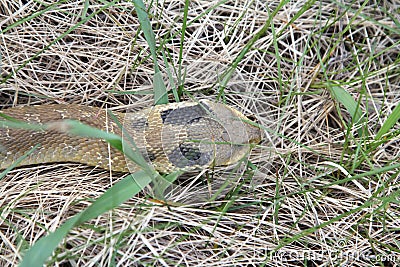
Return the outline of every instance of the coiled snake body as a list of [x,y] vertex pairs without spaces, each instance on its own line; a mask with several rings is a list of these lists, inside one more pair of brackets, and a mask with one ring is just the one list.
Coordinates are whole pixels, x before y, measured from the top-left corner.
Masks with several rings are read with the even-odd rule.
[[[126,131],[122,132],[105,110],[93,107],[78,105],[66,105],[60,104],[18,107],[2,110],[1,113],[21,121],[42,124],[58,122],[67,119],[78,120],[88,125],[126,137],[134,142],[145,159],[154,166],[156,170],[166,173],[176,170],[188,170],[204,168],[211,166],[228,165],[235,163],[248,153],[252,144],[260,143],[261,133],[259,128],[252,125],[245,116],[238,111],[226,105],[205,100],[197,102],[183,102],[156,106],[133,113],[113,113],[123,125]],[[74,162],[123,172],[134,171],[139,167],[132,163],[128,164],[123,153],[111,147],[103,140],[93,139],[71,135],[53,127],[45,131],[34,131],[16,128],[2,127],[0,131],[0,169],[7,168],[34,146],[39,145],[36,150],[25,158],[18,166],[56,162]],[[0,116],[0,121],[5,119]]]

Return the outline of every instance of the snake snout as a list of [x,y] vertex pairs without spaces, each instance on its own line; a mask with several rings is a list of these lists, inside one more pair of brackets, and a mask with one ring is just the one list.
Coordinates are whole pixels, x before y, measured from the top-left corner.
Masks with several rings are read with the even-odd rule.
[[256,125],[260,125],[259,120],[253,115],[247,115],[246,117],[251,123],[249,122],[245,123],[246,130],[248,137],[249,144],[259,144],[262,140],[262,133],[261,129]]
[[260,128],[249,124],[246,124],[246,131],[248,136],[249,142],[249,144],[258,144],[261,142],[262,138],[262,133]]

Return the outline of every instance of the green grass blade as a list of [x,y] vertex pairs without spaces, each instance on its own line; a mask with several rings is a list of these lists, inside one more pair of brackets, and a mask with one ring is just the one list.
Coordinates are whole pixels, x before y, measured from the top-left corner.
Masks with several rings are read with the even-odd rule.
[[181,32],[180,41],[180,45],[178,63],[178,75],[177,75],[179,83],[179,87],[178,94],[179,98],[182,96],[183,92],[183,85],[184,83],[182,78],[183,78],[182,70],[183,68],[182,66],[183,58],[184,44],[186,33],[188,17],[189,5],[190,0],[185,0],[183,15],[182,27],[180,31]]
[[345,107],[350,114],[354,122],[357,123],[362,117],[362,113],[357,102],[354,100],[350,93],[349,93],[341,87],[339,86],[333,86],[329,89],[333,97],[340,103]]
[[38,131],[42,131],[46,130],[44,126],[39,124],[27,123],[16,119],[12,117],[5,114],[3,114],[0,110],[0,117],[4,118],[6,120],[1,120],[0,123],[0,128],[15,128],[27,130]]
[[154,101],[155,105],[163,104],[167,104],[168,102],[168,97],[167,90],[160,71],[159,71],[155,73],[153,78],[154,96]]
[[117,149],[122,152],[123,151],[122,142],[122,138],[115,134],[107,132],[101,130],[82,123],[80,121],[72,120],[64,120],[62,121],[54,122],[45,124],[46,129],[50,130],[54,130],[70,134],[84,137],[100,139],[104,139],[106,141],[111,145]]
[[154,32],[153,32],[146,8],[142,0],[132,0],[143,32],[146,40],[149,46],[154,65],[154,69],[155,73],[153,79],[154,91],[155,105],[162,104],[168,104],[168,99],[167,90],[162,78],[162,76],[158,65],[156,43]]
[[[174,81],[174,77],[171,68],[170,64],[164,51],[163,49],[161,52],[163,57],[165,68],[166,73],[168,77],[168,81],[171,88],[172,93],[174,97],[175,102],[180,102],[180,98],[181,94],[180,95],[181,87],[183,92],[183,84],[184,79],[180,79],[182,78],[178,76],[178,80],[179,88],[177,88],[177,86],[175,82]],[[180,66],[179,64],[179,68],[180,70]]]
[[[352,124],[356,125],[361,125],[363,124],[365,120],[359,104],[346,90],[339,86],[333,86],[329,87],[331,94],[336,101],[342,104],[350,114],[350,115],[352,119]],[[362,128],[358,131],[361,136],[363,136],[363,128]]]
[[[0,174],[0,180],[5,177],[6,174],[11,170],[18,166],[23,160],[37,149],[40,145],[38,144],[28,151],[23,155],[19,158],[11,165],[2,172]],[[1,143],[0,145],[0,151],[1,149]]]
[[165,200],[165,192],[168,187],[172,185],[172,184],[182,173],[181,171],[177,171],[172,173],[165,177],[159,174],[144,158],[141,154],[136,151],[139,151],[132,137],[126,134],[123,128],[124,133],[123,144],[123,151],[126,157],[134,162],[141,167],[144,172],[148,175],[153,183],[153,188],[156,199]]
[[379,130],[375,137],[375,140],[380,140],[382,137],[384,135],[389,132],[389,131],[400,119],[400,104],[397,104],[396,108],[393,111],[388,117],[387,119]]
[[46,261],[51,255],[58,245],[65,237],[72,228],[92,219],[118,206],[139,192],[152,181],[144,171],[139,171],[134,174],[127,176],[109,189],[86,209],[68,220],[55,231],[37,241],[26,253],[22,261],[19,266],[22,267],[40,267],[44,265]]
[[[41,125],[35,124],[31,124],[20,121],[15,119],[0,112],[0,117],[7,119],[5,120],[0,121],[0,128],[16,128],[35,131],[45,131],[45,127]],[[2,172],[0,174],[0,180],[11,170],[16,167],[28,156],[41,145],[39,144],[38,144],[32,148],[19,158],[11,165]],[[0,151],[2,148],[0,143],[0,145]]]
[[87,15],[90,3],[89,4],[89,0],[84,0],[82,13],[81,18],[81,19],[85,19],[85,18]]

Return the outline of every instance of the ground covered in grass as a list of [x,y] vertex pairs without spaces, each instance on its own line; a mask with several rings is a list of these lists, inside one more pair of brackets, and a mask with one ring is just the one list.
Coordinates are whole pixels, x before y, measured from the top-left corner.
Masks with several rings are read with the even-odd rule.
[[[183,174],[165,195],[168,205],[155,201],[150,187],[97,218],[73,228],[47,261],[50,266],[298,266],[395,266],[400,260],[399,156],[400,78],[400,3],[396,1],[195,1],[145,1],[156,42],[155,56],[172,103],[178,95],[182,100],[199,99],[219,100],[256,117],[264,133],[264,141],[254,149],[249,159],[236,166]],[[1,57],[0,109],[14,106],[53,103],[75,103],[109,108],[116,111],[134,111],[154,105],[154,63],[142,21],[132,1],[0,1]],[[61,163],[15,169],[0,179],[0,266],[13,266],[23,259],[25,251],[42,237],[55,230],[67,219],[84,209],[126,174],[115,173],[76,164]]]

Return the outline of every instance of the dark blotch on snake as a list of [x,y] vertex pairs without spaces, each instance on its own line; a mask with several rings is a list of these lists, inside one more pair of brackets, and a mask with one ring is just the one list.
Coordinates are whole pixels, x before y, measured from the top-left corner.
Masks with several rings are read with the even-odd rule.
[[179,168],[184,168],[189,166],[200,165],[206,165],[210,163],[211,159],[211,153],[207,152],[202,153],[198,147],[198,144],[190,143],[181,143],[179,147],[173,150],[168,156],[169,161],[175,166]]
[[185,107],[180,107],[176,109],[170,109],[162,111],[161,110],[161,114],[162,122],[165,123],[179,125],[185,125],[188,123],[187,118],[189,118],[193,119],[202,117],[207,116],[209,111],[208,110],[207,106],[198,104],[198,105],[191,106]]
[[[191,161],[195,161],[201,158],[201,153],[198,147],[197,148],[194,143],[188,144],[183,143],[179,145],[179,148],[183,156],[187,159]],[[198,146],[198,144],[196,145]]]

